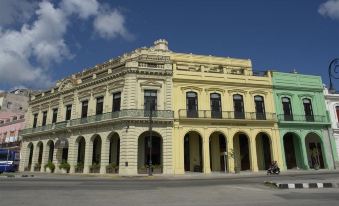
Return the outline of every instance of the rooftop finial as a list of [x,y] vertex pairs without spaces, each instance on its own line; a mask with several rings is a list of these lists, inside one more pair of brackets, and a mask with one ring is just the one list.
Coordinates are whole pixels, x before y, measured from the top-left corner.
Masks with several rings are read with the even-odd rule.
[[164,39],[160,39],[154,42],[154,48],[157,50],[168,50],[168,42]]

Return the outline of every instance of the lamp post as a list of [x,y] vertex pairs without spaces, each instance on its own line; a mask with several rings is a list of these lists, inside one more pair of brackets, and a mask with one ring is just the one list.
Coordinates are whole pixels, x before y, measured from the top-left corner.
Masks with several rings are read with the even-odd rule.
[[339,79],[339,76],[335,76],[338,72],[339,74],[339,58],[334,58],[336,59],[333,59],[330,63],[328,70],[329,77],[330,83],[329,89],[329,93],[334,93],[336,92],[334,87],[332,83],[332,78],[335,79]]
[[153,101],[152,101],[148,104],[150,105],[149,108],[150,109],[149,112],[149,140],[148,144],[149,148],[149,168],[148,175],[151,176],[152,176],[152,113],[153,107],[152,109],[153,103]]

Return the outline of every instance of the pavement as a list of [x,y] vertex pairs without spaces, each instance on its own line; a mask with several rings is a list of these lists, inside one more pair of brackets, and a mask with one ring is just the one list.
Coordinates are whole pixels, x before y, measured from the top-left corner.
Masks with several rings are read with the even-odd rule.
[[283,190],[265,185],[264,182],[271,181],[283,182],[312,181],[339,181],[339,171],[291,171],[275,176],[268,176],[264,173],[216,174],[207,175],[195,174],[188,174],[180,176],[154,176],[150,177],[144,176],[128,177],[124,177],[109,175],[71,175],[34,173],[32,177],[21,177],[21,173],[15,178],[0,178],[0,205],[20,205],[35,206],[40,205],[47,206],[51,205],[90,206],[112,205],[165,206],[174,205],[191,206],[244,205],[311,205],[339,205],[339,188],[305,189],[295,190]]

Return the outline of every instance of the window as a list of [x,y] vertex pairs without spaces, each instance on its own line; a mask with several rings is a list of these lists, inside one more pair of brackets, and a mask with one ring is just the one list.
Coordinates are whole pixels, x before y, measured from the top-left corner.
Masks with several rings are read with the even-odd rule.
[[24,119],[24,115],[20,115],[20,119]]
[[260,120],[264,120],[266,119],[265,110],[264,98],[261,96],[256,96],[254,97],[255,105],[256,115],[256,119]]
[[65,119],[66,121],[71,119],[72,105],[67,105],[66,108],[66,118]]
[[13,119],[13,121],[16,121],[18,119],[17,116],[14,116]]
[[197,93],[195,92],[187,92],[186,95],[186,105],[187,113],[187,117],[192,118],[197,118],[198,116],[198,100]]
[[[155,90],[145,90],[144,93],[144,106],[145,116],[149,116],[149,114],[150,110],[155,111],[157,107],[157,91]],[[154,115],[153,113],[152,117]]]
[[113,108],[112,110],[113,112],[120,111],[121,101],[121,92],[117,92],[119,93],[114,93],[113,96]]
[[11,109],[12,105],[12,103],[10,102],[7,103],[7,108],[10,109]]
[[103,105],[104,97],[99,97],[97,98],[96,111],[96,115],[99,115],[103,113]]
[[336,106],[336,109],[337,119],[339,123],[339,106]]
[[47,111],[44,111],[43,113],[42,126],[45,126],[46,125],[47,117]]
[[221,95],[217,93],[211,93],[210,96],[211,115],[212,118],[222,118],[221,105]]
[[233,95],[234,113],[234,118],[237,119],[244,119],[245,117],[244,109],[243,96],[238,94],[234,94],[236,95]]
[[52,124],[57,122],[58,109],[56,108],[54,109],[53,110],[52,123]]
[[290,98],[286,97],[283,97],[282,99],[282,103],[284,115],[284,120],[287,121],[293,121],[293,114],[291,104]]
[[88,115],[88,101],[86,100],[87,101],[83,101],[82,103],[81,118],[86,118]]
[[36,128],[37,124],[38,114],[36,114],[38,113],[34,114],[33,121],[33,128]]
[[304,100],[303,98],[303,103],[305,115],[306,121],[314,121],[313,109],[312,107],[311,100],[306,98]]

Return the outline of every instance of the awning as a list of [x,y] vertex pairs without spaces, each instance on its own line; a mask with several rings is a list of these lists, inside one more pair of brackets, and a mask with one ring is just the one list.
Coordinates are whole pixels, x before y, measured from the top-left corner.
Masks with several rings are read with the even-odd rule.
[[69,144],[68,145],[68,140],[65,138],[59,138],[56,142],[55,144],[55,148],[60,149],[64,148],[68,148]]

